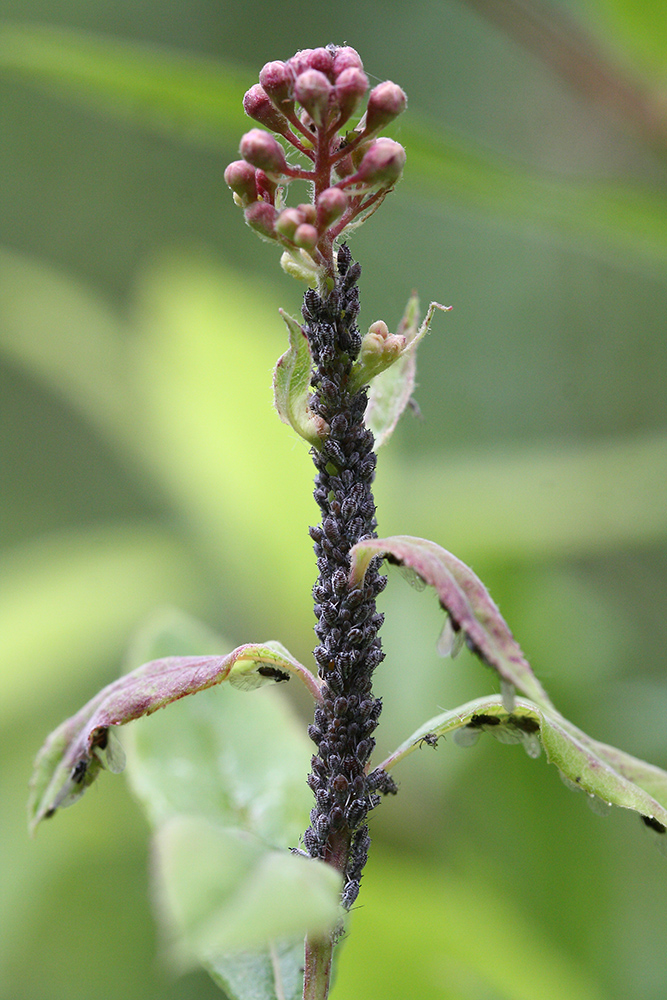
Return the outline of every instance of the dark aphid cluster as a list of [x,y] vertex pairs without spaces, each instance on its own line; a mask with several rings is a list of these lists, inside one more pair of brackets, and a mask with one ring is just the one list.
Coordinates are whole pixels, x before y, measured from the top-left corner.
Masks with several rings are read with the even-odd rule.
[[358,541],[375,535],[376,521],[372,485],[376,465],[373,436],[363,423],[367,400],[366,389],[351,393],[348,388],[352,366],[362,343],[357,326],[359,265],[352,262],[347,246],[338,251],[338,272],[333,291],[323,299],[314,289],[306,292],[303,311],[304,327],[315,362],[311,408],[331,427],[321,449],[312,452],[317,471],[314,495],[322,516],[321,525],[310,529],[320,574],[313,590],[319,643],[314,652],[320,676],[324,682],[322,703],[308,732],[318,748],[308,780],[317,800],[303,842],[312,856],[328,859],[341,850],[348,854],[343,902],[348,908],[356,897],[369,842],[365,818],[384,793],[397,790],[386,774],[381,782],[365,772],[375,741],[372,735],[381,712],[381,701],[372,695],[372,672],[384,657],[378,635],[383,616],[376,611],[376,599],[387,581],[372,564],[360,588],[349,589],[350,549]]

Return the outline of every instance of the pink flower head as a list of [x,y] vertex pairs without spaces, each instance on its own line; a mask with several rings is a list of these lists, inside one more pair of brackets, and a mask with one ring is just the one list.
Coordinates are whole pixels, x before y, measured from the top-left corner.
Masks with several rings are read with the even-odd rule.
[[[268,62],[260,72],[259,82],[246,93],[243,106],[247,114],[264,128],[254,128],[243,136],[240,147],[241,159],[228,167],[224,177],[245,212],[247,223],[264,237],[278,242],[293,261],[289,273],[308,273],[323,281],[333,277],[337,242],[373,213],[401,175],[406,155],[402,146],[388,138],[375,139],[377,132],[406,108],[406,96],[399,86],[389,81],[374,87],[369,96],[367,111],[355,127],[345,126],[359,110],[369,86],[360,56],[351,46],[330,46],[301,50],[288,60]],[[286,203],[287,188],[295,179],[310,182],[313,203],[290,209]],[[295,162],[288,162],[286,149],[290,149]]]

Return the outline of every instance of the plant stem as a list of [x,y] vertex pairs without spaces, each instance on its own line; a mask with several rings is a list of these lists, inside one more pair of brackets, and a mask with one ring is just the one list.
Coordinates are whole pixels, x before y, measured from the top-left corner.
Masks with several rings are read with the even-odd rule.
[[373,436],[363,422],[367,401],[366,389],[350,390],[351,369],[362,344],[357,326],[359,265],[353,263],[347,246],[338,251],[336,280],[328,296],[309,290],[304,301],[305,332],[315,361],[313,409],[331,428],[320,449],[311,452],[317,471],[314,495],[323,516],[320,526],[309,530],[315,544],[319,576],[313,591],[318,622],[314,629],[320,641],[314,652],[322,684],[322,703],[317,708],[309,734],[318,747],[308,780],[317,800],[303,841],[311,856],[325,860],[344,876],[342,904],[348,910],[356,898],[370,840],[365,817],[380,802],[378,792],[396,791],[393,782],[384,774],[381,788],[374,773],[366,774],[368,760],[376,742],[372,736],[381,711],[381,701],[373,697],[371,682],[373,670],[384,659],[378,635],[383,616],[376,611],[376,598],[387,582],[372,563],[361,587],[350,587],[350,548],[361,539],[375,537],[376,518],[372,487],[376,461]]
[[324,1000],[328,997],[330,984],[334,943],[332,937],[324,938],[313,938],[307,937],[305,945],[305,960],[303,1000]]

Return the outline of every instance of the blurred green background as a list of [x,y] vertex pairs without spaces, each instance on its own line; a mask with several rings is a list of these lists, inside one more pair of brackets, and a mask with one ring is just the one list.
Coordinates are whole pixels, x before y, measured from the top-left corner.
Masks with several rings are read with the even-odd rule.
[[[421,348],[417,398],[424,420],[406,416],[380,458],[377,486],[380,533],[425,534],[468,561],[487,584],[559,709],[592,735],[667,768],[667,502],[667,121],[661,101],[667,77],[667,14],[647,0],[574,0],[561,4],[450,0],[272,4],[242,0],[4,0],[0,42],[0,459],[2,468],[0,874],[0,996],[5,1000],[219,997],[204,973],[173,979],[161,959],[149,901],[148,830],[122,779],[103,778],[80,804],[27,840],[24,803],[33,756],[48,732],[118,673],[130,635],[155,608],[177,604],[222,632],[233,645],[277,637],[305,663],[314,642],[309,592],[315,572],[306,526],[316,519],[307,449],[271,412],[271,368],[287,342],[278,306],[297,314],[302,290],[278,268],[278,253],[247,230],[221,178],[245,128],[239,102],[264,62],[332,41],[356,46],[372,82],[392,78],[407,90],[411,107],[391,131],[408,149],[405,181],[352,242],[363,269],[363,325],[383,317],[394,330],[411,290],[453,306]],[[340,965],[336,1000],[555,998],[662,1000],[667,993],[664,905],[667,869],[633,814],[596,817],[545,765],[488,738],[469,751],[447,742],[413,755],[397,775],[402,791],[372,817],[373,851]],[[384,595],[386,658],[375,683],[386,704],[378,751],[389,751],[428,716],[495,689],[493,676],[464,654],[452,664],[434,654],[441,617],[432,594],[417,594],[395,575]],[[559,38],[576,56],[557,61]]]

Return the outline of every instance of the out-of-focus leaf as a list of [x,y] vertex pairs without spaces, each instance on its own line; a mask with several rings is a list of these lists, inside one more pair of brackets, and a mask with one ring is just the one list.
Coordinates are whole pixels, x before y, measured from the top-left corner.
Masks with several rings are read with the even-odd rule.
[[[604,258],[626,263],[628,255],[663,266],[667,258],[667,198],[647,185],[554,180],[481,149],[437,124],[418,119],[413,111],[401,126],[401,140],[409,154],[405,181],[447,206],[456,205],[506,219],[510,223],[537,226],[569,245],[592,250]],[[248,125],[241,106],[242,93],[257,80],[254,75],[189,55],[63,29],[7,24],[0,35],[0,71],[49,89],[60,88],[74,100],[96,104],[172,136],[191,138],[217,146],[235,142]]]
[[448,547],[462,553],[469,562],[479,558],[503,560],[590,554],[667,538],[667,434],[653,432],[627,439],[566,446],[539,446],[498,454],[494,452],[394,464],[391,455],[385,455],[382,473],[377,480],[376,495],[386,528],[397,530],[408,523],[412,531],[427,537],[446,533]]
[[196,609],[203,587],[197,578],[195,565],[176,538],[151,524],[116,524],[62,533],[35,540],[5,554],[0,579],[0,627],[3,649],[0,673],[3,683],[0,717],[6,719],[29,708],[33,713],[64,687],[79,683],[81,678],[123,653],[129,631],[136,627],[139,620],[157,606],[178,601]]
[[261,948],[269,941],[303,939],[306,932],[327,933],[340,917],[339,899],[341,880],[337,872],[324,862],[296,855],[284,850],[267,849],[266,842],[244,830],[219,826],[200,816],[180,815],[168,821],[157,830],[155,841],[162,899],[181,946],[204,961],[214,961],[218,955]]
[[104,435],[112,445],[132,446],[136,440],[138,413],[128,377],[128,356],[125,347],[128,337],[126,326],[101,299],[75,279],[43,263],[4,248],[0,248],[0,349],[8,358],[62,399]]
[[[258,868],[265,864],[272,878],[281,879],[282,861],[274,867],[275,849],[294,848],[307,825],[312,798],[303,776],[307,774],[312,749],[303,725],[292,713],[279,690],[263,689],[250,699],[230,688],[223,698],[215,687],[192,699],[185,699],[128,731],[128,777],[157,834],[159,859],[163,828],[177,832],[172,837],[185,845],[177,873],[159,866],[156,872],[160,896],[174,895],[177,910],[186,906],[189,837],[181,834],[194,822],[213,843],[226,838],[257,859]],[[274,944],[254,952],[203,954],[203,945],[189,940],[213,977],[233,1000],[276,1000],[275,971],[279,967],[285,1000],[297,1000],[302,986],[303,945],[284,941],[284,932]],[[183,616],[163,616],[145,630],[130,658],[130,664],[148,655],[210,649],[212,639],[207,631]],[[314,896],[338,903],[340,885],[330,883],[330,873],[314,876]],[[268,893],[265,885],[263,902],[273,920],[287,892]],[[241,891],[233,871],[224,876],[231,881],[230,896],[241,918],[244,902],[235,895]],[[252,880],[245,884],[249,908],[254,890]],[[298,903],[298,890],[284,906]],[[211,886],[209,895],[219,899],[219,891]],[[256,854],[262,844],[264,861]],[[306,880],[313,869],[306,869]]]
[[382,539],[368,539],[358,543],[350,551],[351,563],[350,586],[359,586],[372,559],[378,555],[414,571],[422,581],[436,589],[442,607],[448,615],[454,634],[462,631],[471,650],[498,673],[502,682],[517,689],[542,706],[550,706],[549,698],[537,679],[487,590],[473,571],[450,553],[431,541],[409,536],[395,536]]
[[659,86],[663,84],[667,65],[667,8],[661,4],[656,4],[650,0],[596,0],[595,4],[586,7],[586,18],[594,18],[603,28],[605,35],[615,35],[614,44],[622,48],[623,52],[631,56],[643,70],[654,73]]
[[111,111],[139,124],[176,136],[204,138],[207,143],[235,145],[248,123],[241,104],[242,93],[255,81],[241,70],[195,55],[54,26],[6,24],[0,30],[0,72],[42,87],[51,93],[59,91],[70,99]]
[[306,670],[285,652],[270,645],[246,644],[223,656],[169,657],[151,661],[108,685],[48,737],[36,760],[29,805],[30,830],[34,830],[41,820],[54,814],[57,809],[73,804],[95,779],[102,768],[118,773],[124,769],[125,758],[111,727],[121,726],[154,712],[182,698],[226,681],[238,689],[251,690],[268,683],[288,680],[291,672],[303,677]]
[[[283,329],[272,290],[199,259],[180,255],[164,259],[146,275],[141,287],[135,365],[137,392],[142,392],[146,461],[180,513],[186,517],[212,561],[220,565],[238,581],[233,598],[277,635],[287,617],[292,623],[302,607],[305,621],[310,612],[302,597],[312,589],[312,548],[302,543],[304,527],[314,516],[311,460],[306,448],[295,447],[295,437],[282,425],[272,406],[271,372],[283,345]],[[277,566],[281,571],[271,584]]]
[[667,837],[667,772],[612,747],[594,740],[565,719],[553,707],[540,708],[528,700],[517,699],[513,711],[509,713],[498,697],[477,699],[429,720],[401,745],[382,765],[387,771],[399,761],[425,744],[435,746],[439,737],[455,731],[455,740],[464,746],[473,745],[483,732],[489,732],[503,743],[522,743],[530,757],[537,757],[540,751],[538,737],[545,749],[549,762],[556,766],[569,785],[604,803],[633,810],[641,815],[647,826]]
[[528,879],[517,877],[514,884],[499,879],[486,859],[480,859],[477,870],[457,872],[456,863],[438,864],[431,849],[425,859],[405,848],[391,852],[380,842],[373,844],[372,862],[364,876],[364,904],[354,914],[353,932],[346,946],[333,996],[339,1000],[357,1000],[361,997],[386,998],[437,998],[441,1000],[541,1000],[608,1000],[610,994],[599,986],[590,961],[576,960],[555,936],[551,927],[540,926],[530,901],[537,891]]
[[419,191],[444,204],[461,206],[483,214],[503,218],[514,227],[529,225],[555,236],[560,243],[593,252],[600,258],[626,266],[630,257],[663,267],[667,258],[667,199],[661,191],[646,184],[624,184],[617,181],[568,181],[542,175],[497,154],[490,154],[448,132],[438,124],[420,121],[412,113],[402,126],[401,139],[407,150],[406,182],[418,186]]

